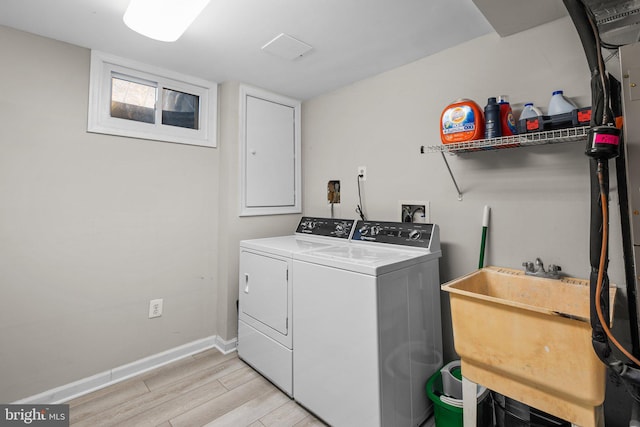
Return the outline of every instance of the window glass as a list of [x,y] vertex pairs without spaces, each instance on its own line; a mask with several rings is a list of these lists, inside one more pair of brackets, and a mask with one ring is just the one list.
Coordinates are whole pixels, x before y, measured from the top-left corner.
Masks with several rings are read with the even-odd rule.
[[131,120],[148,123],[155,123],[155,111],[156,87],[123,79],[112,75],[111,96],[111,104],[110,113],[111,117]]
[[216,147],[217,105],[217,84],[209,81],[93,50],[91,57],[88,122],[87,129],[90,132],[208,147]]
[[199,129],[199,96],[175,90],[163,88],[163,95],[162,124],[192,129]]

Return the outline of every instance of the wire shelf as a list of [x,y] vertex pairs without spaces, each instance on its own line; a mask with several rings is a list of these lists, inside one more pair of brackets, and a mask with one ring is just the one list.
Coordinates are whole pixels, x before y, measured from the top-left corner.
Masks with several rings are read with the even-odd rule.
[[589,126],[569,128],[532,133],[528,133],[490,139],[477,140],[466,142],[426,146],[421,146],[421,153],[445,153],[455,154],[460,153],[502,149],[542,145],[570,142],[574,142],[585,141],[588,135]]

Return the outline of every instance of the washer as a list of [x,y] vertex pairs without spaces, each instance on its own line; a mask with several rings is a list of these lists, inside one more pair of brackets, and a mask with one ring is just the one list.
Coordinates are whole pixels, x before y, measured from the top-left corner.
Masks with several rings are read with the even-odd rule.
[[239,301],[238,342],[237,349],[239,357],[254,368],[289,395],[293,396],[292,290],[294,286],[293,282],[292,259],[294,254],[312,250],[347,244],[355,222],[350,220],[302,217],[294,235],[280,237],[246,240],[240,242],[239,268]]
[[432,408],[424,388],[428,379],[442,364],[442,342],[438,261],[441,255],[438,226],[433,224],[358,221],[349,245],[326,247],[294,254],[295,285],[293,299],[293,337],[295,345],[293,372],[295,399],[332,426],[418,426],[431,414]]

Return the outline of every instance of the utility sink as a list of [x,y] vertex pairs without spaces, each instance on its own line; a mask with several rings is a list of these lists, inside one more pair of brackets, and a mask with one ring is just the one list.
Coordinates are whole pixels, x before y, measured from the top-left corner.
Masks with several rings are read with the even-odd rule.
[[[573,278],[551,279],[525,275],[523,271],[498,267],[487,267],[442,285],[442,290],[450,292],[450,299],[455,349],[461,359],[462,373],[465,378],[541,410],[583,427],[599,425],[605,393],[606,368],[592,349],[589,301],[589,280]],[[612,284],[609,289],[610,307],[610,323],[613,318],[613,311],[616,287]]]

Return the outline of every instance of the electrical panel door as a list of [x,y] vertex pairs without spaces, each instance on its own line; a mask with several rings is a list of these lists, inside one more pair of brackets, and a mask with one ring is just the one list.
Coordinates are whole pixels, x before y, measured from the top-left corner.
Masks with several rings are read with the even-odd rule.
[[286,97],[242,85],[241,89],[240,122],[240,183],[241,197],[240,216],[301,213],[301,183],[300,102]]

